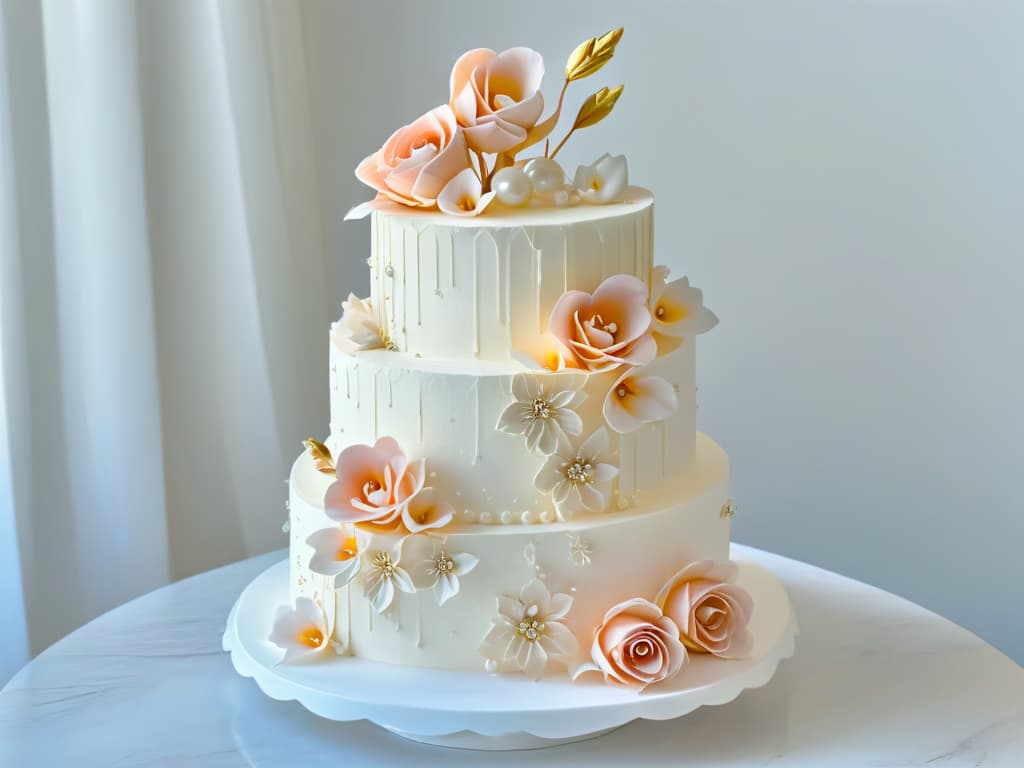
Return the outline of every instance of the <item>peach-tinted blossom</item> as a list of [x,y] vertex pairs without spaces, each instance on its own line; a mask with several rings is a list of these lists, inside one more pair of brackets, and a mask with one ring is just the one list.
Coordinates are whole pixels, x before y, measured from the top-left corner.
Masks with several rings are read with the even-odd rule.
[[566,366],[586,369],[596,372],[608,371],[622,364],[637,366],[650,362],[656,355],[657,347],[651,332],[651,315],[647,308],[648,290],[643,281],[632,275],[621,274],[606,278],[592,294],[576,290],[568,291],[559,298],[549,317],[549,331],[566,349],[570,357],[565,362]]
[[679,629],[671,619],[663,615],[658,606],[645,599],[635,598],[623,602],[613,607],[605,614],[602,624],[595,632],[591,650],[592,664],[580,666],[574,676],[586,671],[599,671],[604,674],[606,680],[641,688],[671,678],[681,670],[687,661],[687,651],[679,637]]
[[672,385],[662,377],[644,374],[644,369],[629,368],[619,377],[608,391],[603,406],[603,416],[610,428],[619,433],[627,433],[639,428],[642,424],[664,420],[676,410],[678,403],[676,392]]
[[753,639],[748,627],[753,608],[752,599],[747,591],[735,583],[737,569],[733,563],[716,563],[712,561],[698,561],[687,566],[674,575],[660,590],[655,601],[664,614],[673,620],[679,628],[682,641],[690,651],[708,653],[727,658],[740,658],[749,654],[752,648]]
[[423,488],[425,477],[425,459],[410,462],[393,437],[382,437],[373,445],[354,445],[344,449],[336,458],[336,479],[325,493],[325,510],[328,516],[341,523],[372,523],[383,526],[398,524],[404,508]]
[[514,47],[499,53],[489,49],[474,49],[462,55],[455,64],[451,76],[451,106],[471,148],[488,153],[501,153],[512,149],[526,140],[528,130],[536,124],[543,110],[543,98],[540,88],[544,73],[543,59],[537,52],[525,47]]
[[294,606],[282,606],[279,610],[268,640],[286,652],[279,663],[292,663],[309,660],[332,648],[331,633],[326,617],[320,606],[307,597],[297,597]]
[[463,170],[471,166],[465,137],[450,107],[443,105],[426,113],[412,123],[397,130],[378,151],[363,160],[356,169],[357,178],[391,200],[408,206],[421,207],[433,206],[444,187]]
[[703,298],[701,290],[691,286],[686,276],[670,282],[667,280],[669,272],[668,267],[658,266],[653,269],[650,308],[653,334],[657,344],[658,355],[663,355],[679,347],[686,339],[711,330],[719,321],[714,313],[703,305]]

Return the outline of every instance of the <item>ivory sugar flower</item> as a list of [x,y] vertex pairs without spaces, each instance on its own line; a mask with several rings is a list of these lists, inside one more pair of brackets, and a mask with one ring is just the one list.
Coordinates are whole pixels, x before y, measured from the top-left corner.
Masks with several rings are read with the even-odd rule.
[[569,290],[561,296],[552,310],[549,320],[549,332],[570,352],[571,360],[566,360],[566,365],[598,372],[610,370],[623,364],[635,366],[650,362],[657,354],[657,346],[651,333],[651,315],[647,308],[648,292],[646,284],[634,275],[618,274],[605,279],[592,294],[577,290]]
[[714,328],[718,321],[714,313],[704,305],[702,292],[689,284],[688,278],[683,277],[671,282],[667,280],[669,272],[668,267],[658,266],[653,269],[650,308],[653,334],[657,344],[658,355],[662,355],[679,347],[684,341]]
[[535,476],[535,487],[542,492],[550,492],[558,514],[563,519],[570,519],[583,510],[591,512],[601,512],[605,510],[610,496],[611,482],[618,474],[618,468],[606,460],[609,454],[609,443],[607,429],[600,427],[578,447],[564,446],[551,455]]
[[687,566],[675,574],[661,589],[655,599],[657,606],[679,626],[682,641],[689,650],[729,658],[742,658],[751,652],[753,641],[748,625],[753,609],[752,599],[747,591],[735,583],[737,572],[736,564],[699,561]]
[[323,610],[309,598],[298,596],[293,607],[281,607],[268,640],[286,652],[280,663],[293,663],[310,659],[331,648],[330,633]]
[[591,663],[582,665],[574,671],[574,678],[587,671],[600,671],[606,680],[640,688],[672,678],[682,669],[687,660],[687,651],[679,637],[679,629],[671,619],[663,615],[658,606],[645,599],[637,598],[622,602],[608,610],[600,626],[596,629],[591,649]]
[[342,302],[342,316],[332,329],[335,339],[341,348],[350,353],[371,349],[382,348],[385,344],[382,331],[370,298],[361,299],[351,292],[346,301]]
[[534,578],[522,588],[518,597],[504,595],[498,598],[498,614],[493,621],[493,625],[480,646],[480,652],[486,658],[505,665],[513,665],[531,679],[537,680],[543,675],[549,660],[566,663],[577,653],[577,640],[562,622],[572,607],[573,598],[565,594],[551,594],[543,582]]
[[607,393],[603,406],[603,415],[608,425],[617,433],[627,433],[639,428],[642,424],[664,420],[678,408],[678,398],[672,385],[662,377],[644,374],[644,369],[629,368],[617,379]]
[[356,537],[348,530],[348,526],[334,526],[316,531],[308,537],[307,544],[315,549],[309,563],[309,568],[313,573],[334,578],[334,587],[339,588],[346,585],[358,574],[360,567],[359,548]]
[[512,380],[513,402],[506,407],[499,418],[496,428],[510,434],[521,434],[525,436],[527,449],[531,451],[538,450],[545,455],[553,454],[560,446],[568,447],[570,438],[581,434],[584,424],[575,410],[587,397],[581,390],[585,382],[585,373],[550,375],[518,374]]

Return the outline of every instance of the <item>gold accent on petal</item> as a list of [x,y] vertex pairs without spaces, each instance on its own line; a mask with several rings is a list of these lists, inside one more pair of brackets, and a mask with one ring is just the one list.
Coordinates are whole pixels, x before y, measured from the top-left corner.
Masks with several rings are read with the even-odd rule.
[[335,463],[330,451],[325,444],[310,436],[303,442],[313,458],[317,470],[322,473],[329,474],[334,474],[336,470]]
[[572,81],[588,77],[602,68],[613,56],[617,45],[623,35],[624,31],[622,27],[610,31],[598,38],[590,38],[579,45],[570,55],[567,61],[565,73],[567,81]]
[[736,506],[732,499],[728,499],[721,508],[720,513],[720,518],[731,518],[735,516],[736,510]]
[[573,125],[573,130],[595,125],[610,114],[623,90],[625,85],[620,85],[613,88],[604,87],[590,96],[581,106]]

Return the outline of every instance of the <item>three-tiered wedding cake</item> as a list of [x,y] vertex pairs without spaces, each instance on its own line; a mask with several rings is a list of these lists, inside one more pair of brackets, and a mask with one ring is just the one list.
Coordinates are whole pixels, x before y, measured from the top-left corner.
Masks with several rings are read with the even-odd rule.
[[[500,52],[479,49],[461,56],[452,74],[451,101],[399,130],[356,171],[379,195],[354,213],[371,215],[370,298],[350,296],[330,336],[330,436],[322,443],[311,439],[290,476],[290,606],[282,609],[271,636],[289,663],[349,655],[392,664],[544,676],[597,672],[608,681],[641,687],[684,673],[689,653],[736,657],[749,653],[751,597],[736,584],[729,558],[731,505],[726,454],[696,428],[695,337],[716,324],[699,291],[654,263],[652,194],[628,185],[625,158],[605,156],[567,180],[547,139],[557,123],[565,90],[554,113],[542,121],[541,58],[528,48]],[[567,62],[565,85],[593,74],[613,55],[622,30],[583,42]],[[602,88],[584,102],[567,136],[606,117],[623,89]]]

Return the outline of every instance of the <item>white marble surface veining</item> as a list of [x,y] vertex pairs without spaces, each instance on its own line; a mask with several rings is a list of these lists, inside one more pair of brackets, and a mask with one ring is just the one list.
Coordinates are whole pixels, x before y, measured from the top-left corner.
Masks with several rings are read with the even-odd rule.
[[[657,765],[887,767],[1024,766],[1024,670],[969,632],[911,603],[874,588],[792,560],[745,548],[743,552],[776,573],[790,592],[801,628],[796,657],[783,663],[773,682],[720,707],[707,707],[674,722],[638,721],[597,740],[529,753],[530,765]],[[366,723],[336,723],[318,719],[293,702],[275,702],[263,696],[252,681],[237,676],[219,644],[228,611],[246,583],[285,553],[277,552],[213,571],[156,591],[100,617],[45,651],[0,691],[0,766],[231,766],[480,765],[521,765],[525,754],[463,752],[412,744]]]

